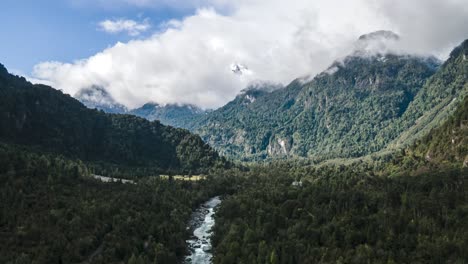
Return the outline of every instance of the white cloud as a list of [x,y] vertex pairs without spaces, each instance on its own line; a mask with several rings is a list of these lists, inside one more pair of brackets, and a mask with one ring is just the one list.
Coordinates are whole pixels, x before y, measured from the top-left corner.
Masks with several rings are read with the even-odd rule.
[[146,31],[151,27],[148,18],[141,22],[138,22],[133,20],[125,19],[118,19],[114,20],[106,19],[108,20],[101,21],[98,25],[100,30],[104,31],[108,33],[118,33],[125,32],[131,36],[136,36]]
[[[433,53],[443,57],[455,45],[468,37],[468,8],[465,0],[449,0],[445,1],[431,0],[351,0],[347,1],[335,0],[240,0],[236,1],[218,0],[187,1],[194,6],[208,6],[199,9],[196,13],[183,19],[166,22],[163,30],[146,39],[117,44],[91,57],[70,63],[56,62],[46,62],[36,65],[32,77],[48,82],[73,95],[81,88],[95,85],[106,87],[116,100],[130,107],[135,107],[149,101],[161,103],[189,103],[204,107],[218,107],[230,100],[253,80],[264,80],[286,84],[296,77],[318,73],[327,68],[332,61],[349,53],[359,35],[381,29],[393,30],[401,35],[400,50],[422,54]],[[231,67],[234,63],[248,67],[249,74],[233,74]],[[142,6],[148,6],[156,2],[151,0],[117,0]],[[173,0],[176,4],[182,0]]]

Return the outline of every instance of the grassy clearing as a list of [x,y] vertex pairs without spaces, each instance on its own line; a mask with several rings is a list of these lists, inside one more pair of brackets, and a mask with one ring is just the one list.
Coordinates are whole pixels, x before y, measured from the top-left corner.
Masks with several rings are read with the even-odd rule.
[[[193,181],[197,181],[206,179],[207,176],[205,175],[191,175],[193,176],[185,175],[176,175],[172,176],[174,180],[178,180]],[[169,179],[169,175],[160,175],[161,179]]]

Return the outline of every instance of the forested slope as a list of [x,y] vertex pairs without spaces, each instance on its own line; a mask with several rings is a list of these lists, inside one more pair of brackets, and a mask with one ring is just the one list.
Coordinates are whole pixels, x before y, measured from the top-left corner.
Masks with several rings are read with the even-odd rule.
[[389,148],[399,148],[403,146],[407,146],[428,133],[432,128],[440,126],[454,111],[459,105],[468,95],[468,41],[467,39],[451,52],[449,58],[431,78],[427,82],[408,107],[408,109],[400,119],[396,122],[395,126],[387,129],[382,132],[383,136],[389,133],[395,133],[397,128],[403,129],[403,132],[396,140],[389,144]]
[[197,172],[207,171],[211,167],[224,165],[224,160],[197,136],[191,134],[186,130],[163,126],[157,121],[151,122],[142,118],[129,115],[114,115],[95,110],[88,109],[78,101],[59,91],[43,85],[33,85],[22,78],[11,75],[0,65],[0,140],[7,143],[28,146],[40,151],[46,151],[65,155],[72,158],[77,158],[90,163],[101,163],[126,167],[134,167],[147,168],[154,173],[167,171],[184,172],[192,171]]
[[468,96],[466,96],[463,101],[458,102],[455,113],[446,121],[440,126],[435,128],[427,135],[420,140],[418,140],[414,148],[415,152],[420,156],[424,156],[426,160],[433,162],[457,162],[461,163],[465,166],[468,166]]
[[253,167],[237,192],[224,200],[217,214],[214,241],[215,263],[392,263],[464,263],[467,258],[468,233],[468,166],[463,160],[468,156],[466,123],[468,119],[466,98],[456,105],[456,111],[441,125],[432,130],[415,144],[400,152],[394,153],[389,160],[381,160],[377,155],[373,161],[358,160],[350,164],[330,164],[323,166],[304,166],[294,162],[274,162],[266,166]]

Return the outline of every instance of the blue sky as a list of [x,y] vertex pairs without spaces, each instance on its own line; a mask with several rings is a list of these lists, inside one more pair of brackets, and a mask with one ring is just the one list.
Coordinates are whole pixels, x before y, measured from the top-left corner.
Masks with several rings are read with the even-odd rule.
[[186,9],[141,7],[132,5],[108,6],[104,4],[92,4],[93,0],[78,5],[76,0],[3,0],[1,5],[0,12],[1,21],[0,30],[2,36],[0,52],[0,63],[4,64],[9,70],[29,74],[35,64],[45,61],[51,61],[72,62],[77,59],[86,58],[120,41],[125,43],[136,36],[130,36],[124,32],[113,34],[109,34],[97,29],[100,22],[107,19],[129,19],[138,21],[147,18],[153,28],[139,35],[138,38],[144,38],[151,34],[152,30],[156,30],[159,23],[169,20],[180,18],[192,10]]
[[[297,0],[49,0],[2,0],[0,8],[0,60],[10,72],[23,75],[32,82],[46,84],[72,95],[85,88],[100,86],[109,92],[116,101],[130,108],[138,107],[150,101],[162,104],[173,103],[188,103],[204,108],[216,108],[230,101],[243,89],[250,85],[264,82],[285,85],[297,78],[308,80],[329,67],[334,61],[350,54],[356,47],[356,41],[360,35],[379,30],[390,30],[400,35],[401,39],[383,52],[422,56],[433,55],[444,60],[452,49],[468,37],[468,6],[464,0]],[[241,74],[231,71],[237,65],[244,69]]]

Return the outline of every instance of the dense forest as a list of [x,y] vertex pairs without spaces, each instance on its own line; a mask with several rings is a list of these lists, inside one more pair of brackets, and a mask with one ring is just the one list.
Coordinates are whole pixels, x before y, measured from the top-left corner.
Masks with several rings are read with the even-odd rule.
[[217,211],[213,242],[214,263],[462,263],[468,257],[466,253],[468,225],[467,196],[468,170],[455,158],[439,156],[438,163],[426,159],[424,153],[432,149],[447,149],[453,142],[440,140],[440,133],[455,130],[466,118],[466,98],[453,116],[438,129],[433,130],[416,145],[387,157],[374,157],[372,162],[360,160],[348,165],[338,164],[319,166],[304,165],[301,161],[287,161],[236,169],[217,171],[205,181],[195,182],[164,180],[153,177],[140,178],[135,184],[103,183],[88,176],[90,172],[83,162],[62,156],[38,154],[27,148],[2,144],[0,150],[0,190],[2,202],[0,227],[2,248],[0,263],[178,263],[186,253],[185,240],[189,235],[186,226],[192,210],[203,201],[215,195],[223,195],[223,202]]
[[210,197],[231,192],[228,188],[233,181],[220,176],[214,181],[211,177],[200,183],[169,180],[163,180],[158,177],[148,177],[133,184],[113,183],[104,183],[89,176],[88,168],[80,160],[71,160],[62,156],[38,154],[15,147],[0,144],[0,245],[0,263],[161,263],[177,263],[186,253],[185,239],[190,235],[186,227],[192,211],[196,206]]
[[423,156],[428,160],[434,162],[441,162],[445,161],[456,162],[463,162],[463,166],[468,166],[468,96],[466,96],[463,101],[459,102],[458,106],[454,114],[447,119],[442,125],[433,129],[429,134],[418,140],[414,149],[416,153],[416,155]]
[[214,243],[215,263],[463,263],[468,257],[466,252],[468,225],[467,196],[466,191],[468,170],[463,169],[444,170],[420,174],[415,177],[405,175],[394,177],[375,176],[364,172],[356,172],[354,167],[323,168],[306,174],[300,178],[300,184],[294,184],[295,177],[294,169],[281,167],[265,168],[250,174],[239,192],[225,199],[217,212]]
[[77,158],[90,163],[99,164],[98,169],[102,163],[120,167],[129,171],[136,171],[132,168],[146,168],[145,174],[156,174],[169,171],[178,172],[205,172],[214,167],[224,167],[227,162],[198,137],[185,130],[161,125],[159,121],[150,121],[130,115],[107,114],[101,111],[88,109],[77,100],[50,87],[42,85],[33,85],[21,77],[14,76],[8,73],[4,67],[0,64],[0,140],[12,144],[26,145],[36,149],[64,155],[71,158]]

